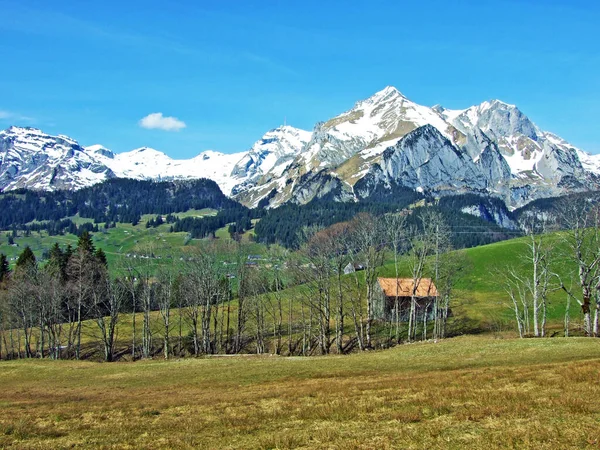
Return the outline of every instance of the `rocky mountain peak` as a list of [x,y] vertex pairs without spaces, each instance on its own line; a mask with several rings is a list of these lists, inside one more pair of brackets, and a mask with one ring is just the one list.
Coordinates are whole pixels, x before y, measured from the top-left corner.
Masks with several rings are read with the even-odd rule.
[[290,201],[301,203],[327,194],[343,201],[359,199],[373,190],[393,186],[423,190],[436,195],[448,195],[458,192],[478,192],[501,197],[514,207],[540,197],[558,195],[575,190],[600,188],[600,157],[583,152],[554,134],[542,131],[517,107],[500,100],[492,100],[461,110],[451,110],[439,105],[428,107],[413,102],[392,86],[387,86],[339,115],[317,124],[311,133],[285,124],[268,131],[247,150],[233,154],[206,151],[191,159],[176,160],[155,149],[144,147],[117,155],[99,144],[83,148],[69,136],[50,136],[35,128],[13,127],[0,132],[0,189],[30,188],[37,189],[79,188],[113,177],[120,177],[163,180],[168,179],[209,178],[217,182],[223,192],[253,207],[268,195],[271,207]]
[[392,86],[386,86],[385,88],[377,92],[365,100],[360,101],[355,105],[366,105],[364,104],[374,105],[391,102],[398,100],[406,99],[406,97],[396,88]]

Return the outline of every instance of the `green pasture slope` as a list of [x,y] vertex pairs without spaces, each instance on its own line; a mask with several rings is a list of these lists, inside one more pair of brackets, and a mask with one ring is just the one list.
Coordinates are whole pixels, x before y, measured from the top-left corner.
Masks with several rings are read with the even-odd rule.
[[[454,291],[452,308],[456,316],[465,320],[466,333],[470,329],[482,331],[496,331],[512,327],[513,315],[510,302],[505,290],[505,273],[510,266],[522,274],[527,274],[531,269],[525,258],[528,251],[526,236],[460,251],[463,255],[463,268],[457,280]],[[577,292],[575,277],[575,268],[571,260],[568,249],[564,242],[564,233],[551,233],[544,238],[552,249],[552,268],[560,277],[563,282],[570,287],[573,280],[573,291]],[[562,331],[566,302],[566,294],[555,286],[549,296],[548,313],[548,324],[551,331]],[[577,321],[581,319],[579,306],[572,302],[570,309],[572,325],[577,328]],[[387,262],[381,271],[381,276],[394,277],[395,273],[394,265],[388,257]],[[406,259],[400,259],[400,276],[411,276]],[[558,279],[554,278],[553,282],[558,285]]]
[[[111,269],[115,274],[121,268],[128,264],[136,266],[165,267],[176,265],[178,260],[193,252],[199,247],[207,243],[208,239],[190,239],[187,232],[170,233],[170,224],[164,224],[154,228],[146,228],[146,224],[149,220],[154,219],[157,215],[144,215],[138,225],[134,226],[128,223],[118,223],[116,227],[104,230],[104,223],[98,224],[99,231],[93,234],[93,240],[97,248],[102,248],[106,254]],[[57,241],[63,248],[68,245],[77,246],[77,236],[70,234],[59,236],[50,236],[45,232],[33,232],[27,238],[21,231],[14,240],[15,246],[8,245],[8,235],[11,231],[0,231],[0,252],[8,256],[12,264],[27,245],[30,247],[38,259],[42,259],[44,251],[50,249]],[[217,248],[223,252],[233,252],[234,244],[229,235],[227,227],[217,230],[216,235],[218,244]],[[203,217],[216,214],[216,210],[204,209],[172,214],[179,217]],[[242,238],[251,253],[262,254],[265,250],[264,246],[250,241],[249,237],[253,231],[248,231]],[[70,217],[75,223],[81,224],[92,220],[78,217]],[[150,258],[140,258],[140,256],[150,256]]]
[[[513,320],[509,300],[506,294],[503,274],[508,267],[514,267],[523,274],[529,270],[523,257],[527,252],[527,238],[517,238],[488,245],[462,250],[464,267],[456,283],[452,307],[456,317],[464,321],[464,331],[495,331],[512,327]],[[208,244],[208,240],[190,240],[185,233],[170,233],[168,223],[155,228],[146,228],[146,222],[156,216],[146,214],[137,226],[119,223],[116,228],[105,230],[99,225],[101,230],[93,236],[96,246],[103,249],[107,255],[111,269],[116,274],[128,264],[152,270],[159,268],[177,267],[181,260],[202,246]],[[32,233],[30,237],[19,236],[14,240],[18,247],[8,246],[5,230],[0,235],[0,252],[15,260],[26,245],[30,246],[38,258],[55,243],[76,245],[77,237],[73,235],[57,236],[48,236],[44,233]],[[561,233],[548,234],[546,238],[553,249],[554,271],[558,273],[564,282],[570,286],[575,272]],[[549,327],[555,331],[561,330],[565,311],[566,295],[562,290],[551,292],[548,308]],[[235,243],[230,239],[227,228],[217,230],[216,247],[229,254],[235,253]],[[266,250],[266,246],[249,241],[250,231],[241,238],[247,245],[246,251],[255,254],[263,254]],[[391,255],[387,255],[386,263],[380,270],[380,276],[393,277],[395,273]],[[215,213],[211,209],[198,211],[189,211],[180,215],[200,217]],[[411,276],[406,259],[400,258],[400,275],[406,277]],[[571,316],[575,327],[579,318],[579,308],[574,303],[571,307]],[[298,299],[301,287],[290,288],[286,294]],[[73,218],[82,222],[86,219]]]

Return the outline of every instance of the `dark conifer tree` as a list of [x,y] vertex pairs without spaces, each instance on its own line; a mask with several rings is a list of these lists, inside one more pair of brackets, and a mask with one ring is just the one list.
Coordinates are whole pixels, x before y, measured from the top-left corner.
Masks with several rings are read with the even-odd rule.
[[0,283],[2,283],[8,276],[10,272],[9,264],[8,259],[5,254],[0,254]]
[[107,258],[105,252],[100,248],[98,248],[95,253],[96,258],[97,260],[102,266],[107,267],[108,265]]
[[77,248],[78,251],[82,251],[88,255],[92,255],[96,252],[91,236],[88,231],[84,231],[79,237]]
[[37,268],[37,262],[36,258],[34,254],[28,245],[19,256],[16,262],[16,270],[20,272],[29,273],[34,272]]

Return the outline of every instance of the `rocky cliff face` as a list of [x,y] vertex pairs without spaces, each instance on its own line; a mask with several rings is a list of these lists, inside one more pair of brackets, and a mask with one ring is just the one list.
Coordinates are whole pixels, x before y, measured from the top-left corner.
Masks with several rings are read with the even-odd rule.
[[[517,207],[534,199],[587,189],[597,189],[600,185],[600,161],[598,157],[589,155],[554,135],[541,130],[515,106],[494,100],[463,110],[449,110],[439,106],[430,108],[413,103],[394,88],[388,87],[366,100],[359,102],[350,110],[316,126],[312,139],[279,178],[273,177],[268,181],[269,192],[275,187],[287,186],[269,199],[272,207],[288,201],[302,202],[305,196],[296,194],[299,185],[297,181],[308,173],[325,171],[340,180],[344,198],[362,199],[379,184],[404,186],[430,192],[435,195],[445,195],[449,193],[476,192],[500,197],[512,207]],[[240,194],[239,199],[256,204],[267,191],[258,183],[253,189]],[[306,182],[302,182],[302,190],[307,190]]]
[[111,169],[86,152],[77,142],[66,136],[49,136],[34,128],[24,128],[12,127],[0,133],[0,189],[10,190],[20,188],[43,189],[76,189],[96,183],[115,176]]
[[233,154],[206,151],[189,160],[175,160],[156,150],[145,147],[118,155],[99,145],[83,147],[67,136],[51,136],[34,129],[13,127],[0,133],[0,189],[30,188],[37,189],[75,189],[115,177],[169,180],[204,177],[216,181],[224,192],[249,206],[268,205],[273,208],[286,202],[305,203],[316,198],[329,198],[338,201],[357,201],[379,191],[399,186],[427,192],[435,196],[472,192],[501,198],[509,207],[518,207],[535,199],[600,188],[600,156],[587,154],[556,135],[542,130],[515,106],[497,100],[487,101],[463,110],[450,110],[441,106],[427,107],[413,102],[393,87],[387,87],[367,99],[357,102],[350,110],[316,125],[312,133],[287,126],[269,131],[247,151]]
[[310,139],[312,133],[286,126],[268,132],[247,152],[227,154],[208,150],[189,160],[176,160],[155,149],[144,147],[120,154],[116,154],[101,145],[82,146],[76,141],[66,136],[53,136],[34,128],[11,127],[0,132],[0,191],[24,188],[39,190],[76,189],[92,185],[113,177],[161,180],[208,178],[216,181],[227,195],[241,191],[254,185],[267,173],[280,175]]

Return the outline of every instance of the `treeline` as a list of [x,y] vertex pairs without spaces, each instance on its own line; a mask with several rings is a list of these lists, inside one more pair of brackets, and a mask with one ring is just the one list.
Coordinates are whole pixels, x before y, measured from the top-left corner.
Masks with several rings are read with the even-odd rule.
[[230,234],[240,234],[252,228],[252,219],[261,217],[261,210],[252,210],[240,204],[236,205],[225,210],[219,211],[216,215],[199,218],[192,217],[178,218],[173,223],[172,231],[177,232],[189,232],[193,238],[215,237],[215,231],[232,223],[229,229]]
[[54,230],[62,219],[78,214],[82,217],[91,219],[96,223],[138,223],[142,214],[159,214],[163,215],[195,209],[212,208],[219,210],[234,209],[241,206],[223,194],[216,183],[207,179],[200,179],[187,181],[159,182],[125,179],[113,179],[90,187],[75,191],[42,192],[25,190],[14,191],[0,195],[0,229],[22,229],[31,222],[53,222]]
[[[81,235],[76,248],[54,246],[45,265],[40,267],[29,247],[24,250],[11,273],[5,263],[0,264],[0,358],[50,357],[83,359],[100,350],[106,362],[127,356],[132,359],[210,354],[267,353],[308,356],[317,354],[340,353],[386,347],[408,341],[448,336],[447,325],[453,294],[453,286],[465,262],[451,252],[450,229],[440,214],[429,208],[416,212],[420,226],[412,226],[406,213],[392,213],[378,216],[362,213],[352,219],[326,228],[308,227],[302,230],[303,239],[298,252],[290,252],[274,245],[264,257],[249,256],[242,242],[225,257],[207,242],[203,249],[173,270],[152,269],[153,265],[127,266],[121,269],[121,277],[111,278],[104,253],[95,248],[87,232]],[[390,305],[376,294],[377,279],[386,256],[392,253],[398,274],[400,255],[408,256],[408,275],[416,285],[425,277],[433,278],[440,294],[424,308],[413,290],[409,305]],[[128,343],[117,335],[117,326],[131,328],[131,339]],[[348,272],[347,266],[360,268]]]
[[[405,201],[393,202],[388,199],[386,202],[375,202],[367,200],[343,203],[331,201],[315,200],[305,205],[287,204],[264,212],[261,219],[255,226],[255,231],[258,241],[267,244],[277,243],[289,248],[298,248],[301,242],[301,230],[308,226],[328,227],[333,224],[350,220],[358,214],[363,212],[378,216],[402,210],[410,205],[414,197],[407,197]],[[514,237],[517,233],[503,228],[495,224],[490,217],[486,219],[461,212],[461,207],[487,201],[486,199],[473,195],[463,199],[459,196],[442,198],[436,206],[432,199],[428,205],[412,209],[418,213],[408,215],[408,221],[411,226],[420,227],[419,212],[424,209],[431,209],[442,215],[445,221],[452,229],[451,241],[455,248],[466,248],[490,243]],[[425,204],[425,199],[421,198]]]
[[590,192],[586,192],[570,194],[565,196],[543,198],[535,200],[517,209],[513,212],[514,216],[517,220],[520,220],[534,212],[537,214],[545,214],[549,216],[554,216],[560,224],[560,209],[567,204],[575,204],[586,201],[596,205],[600,200],[600,192],[594,191]]
[[[255,228],[255,232],[258,241],[267,244],[279,244],[289,248],[298,248],[300,244],[300,230],[308,226],[326,227],[341,222],[350,220],[359,213],[364,212],[375,215],[379,215],[405,208],[418,201],[424,199],[423,195],[413,190],[395,185],[393,189],[380,188],[371,193],[370,197],[359,202],[340,202],[329,199],[316,199],[304,205],[288,203],[273,209],[266,210]],[[273,190],[269,195],[273,195]]]

